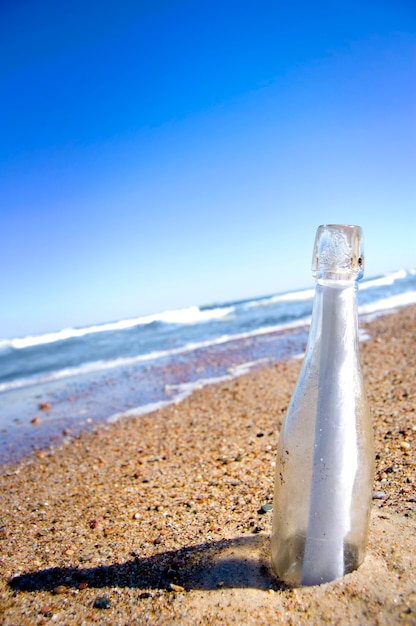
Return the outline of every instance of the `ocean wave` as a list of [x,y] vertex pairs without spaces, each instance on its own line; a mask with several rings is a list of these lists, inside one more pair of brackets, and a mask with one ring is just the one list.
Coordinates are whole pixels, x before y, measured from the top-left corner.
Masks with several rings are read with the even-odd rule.
[[416,291],[410,291],[384,298],[368,304],[359,306],[359,314],[364,315],[376,313],[381,313],[390,309],[394,309],[403,306],[407,306],[412,304],[416,304]]
[[315,291],[314,287],[302,290],[269,296],[264,298],[253,300],[245,304],[245,307],[248,308],[258,306],[266,306],[278,303],[291,302],[301,301],[306,300],[313,299]]
[[209,339],[197,342],[190,342],[182,346],[166,350],[159,350],[131,357],[122,357],[106,361],[102,360],[85,363],[79,366],[65,368],[42,374],[37,376],[22,378],[11,381],[0,383],[0,393],[12,390],[40,384],[46,384],[66,378],[91,374],[112,369],[131,366],[140,363],[157,360],[194,351],[199,349],[208,348],[234,341],[276,332],[293,329],[308,325],[310,321],[310,316],[294,321],[278,325],[265,327],[243,333],[223,335],[214,339]]
[[[245,301],[241,305],[237,302],[217,305],[211,308],[192,306],[186,308],[169,310],[160,313],[131,318],[109,323],[98,324],[80,328],[67,328],[59,331],[19,338],[0,340],[0,350],[4,351],[11,350],[18,350],[78,338],[97,333],[121,331],[154,323],[185,325],[192,325],[228,317],[236,312],[240,306],[244,309],[249,309],[255,307],[265,307],[282,303],[294,303],[313,299],[314,293],[314,287]],[[380,277],[365,280],[360,283],[360,291],[380,287],[392,285],[395,281],[403,279],[416,273],[415,269],[402,269]],[[378,307],[377,302],[373,306]]]
[[[106,360],[100,360],[84,363],[78,366],[64,368],[30,377],[0,383],[0,393],[16,389],[42,384],[46,384],[66,378],[98,373],[102,371],[131,366],[141,363],[149,362],[191,352],[196,350],[218,346],[230,342],[273,333],[304,327],[310,325],[310,315],[292,321],[258,328],[245,332],[225,334],[218,337],[187,343],[181,346],[165,350],[155,350],[151,352],[130,357],[122,357]],[[374,302],[359,306],[359,316],[383,314],[398,307],[416,304],[416,290],[393,295]],[[220,312],[222,317],[232,311],[233,307],[220,307],[203,311],[203,318],[212,317]],[[202,318],[192,307],[195,315],[188,309],[188,319]],[[182,324],[186,316],[181,315]],[[168,316],[164,319],[173,319]]]
[[[396,281],[407,277],[407,271],[404,269],[402,269],[397,271],[377,278],[371,279],[366,280],[360,283],[360,290],[376,287],[392,285]],[[408,273],[412,273],[411,271]]]
[[[306,288],[300,290],[274,295],[259,299],[252,300],[245,305],[249,307],[256,306],[265,306],[282,302],[293,302],[313,299],[315,291],[315,288]],[[370,278],[360,282],[359,287],[360,291],[363,290],[376,287],[392,285],[395,281],[406,278],[408,274],[416,275],[416,269],[401,269],[394,272],[375,278]]]
[[200,323],[223,318],[230,315],[234,311],[234,307],[219,307],[211,309],[201,309],[195,305],[187,308],[174,310],[170,310],[157,314],[149,315],[131,319],[124,320],[81,328],[69,328],[58,331],[35,336],[31,336],[0,341],[0,348],[5,348],[22,349],[77,338],[83,337],[90,334],[123,330],[129,329],[137,326],[146,325],[156,322],[169,324],[188,325]]

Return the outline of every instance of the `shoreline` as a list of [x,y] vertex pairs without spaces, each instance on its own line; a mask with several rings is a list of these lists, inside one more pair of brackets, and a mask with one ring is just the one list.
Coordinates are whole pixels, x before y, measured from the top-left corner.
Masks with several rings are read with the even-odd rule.
[[[60,448],[84,431],[88,431],[126,417],[151,413],[171,404],[179,402],[200,387],[236,378],[246,371],[251,371],[295,358],[303,358],[310,326],[296,322],[279,329],[265,328],[253,334],[231,337],[224,341],[186,351],[187,358],[179,360],[164,359],[139,367],[126,369],[122,367],[102,373],[97,377],[97,372],[66,378],[26,387],[11,389],[1,394],[0,420],[2,424],[0,432],[0,467],[9,463],[15,463],[40,450]],[[370,321],[378,317],[391,314],[395,310],[389,309],[367,313],[360,316],[360,321]],[[367,339],[364,329],[360,329],[360,342]]]
[[[178,358],[172,357],[127,368],[121,367],[108,372],[94,373],[8,391],[2,396],[3,403],[0,412],[0,465],[19,461],[32,451],[61,445],[81,432],[111,422],[124,415],[137,415],[152,412],[182,399],[199,387],[234,378],[246,369],[255,369],[293,356],[304,350],[308,333],[308,326],[297,324],[293,327],[276,330],[267,329],[253,335],[243,336],[185,351],[186,357]],[[48,406],[47,410],[40,409],[41,405]]]
[[382,493],[373,501],[369,545],[366,559],[358,571],[320,587],[290,589],[271,576],[268,567],[271,515],[260,508],[273,500],[273,468],[278,433],[302,363],[299,359],[286,360],[198,390],[178,403],[138,417],[129,417],[78,435],[53,451],[41,450],[13,465],[5,465],[0,480],[0,541],[1,557],[0,610],[5,624],[91,623],[104,624],[236,624],[335,624],[416,624],[415,549],[414,525],[416,505],[413,454],[416,441],[416,395],[414,388],[416,361],[412,348],[416,331],[416,305],[359,323],[371,338],[361,344],[363,369],[374,425],[377,452],[374,491]]
[[[12,462],[17,462],[35,450],[58,447],[80,433],[114,421],[125,416],[149,413],[181,400],[198,388],[237,377],[247,369],[254,370],[279,361],[288,359],[304,351],[308,333],[308,326],[296,324],[292,327],[278,330],[267,329],[253,335],[230,338],[225,342],[211,344],[186,351],[186,357],[178,358],[173,357],[126,369],[122,367],[101,374],[97,377],[96,373],[55,381],[51,383],[10,390],[2,396],[3,404],[0,408],[0,420],[2,424],[0,447],[0,466]],[[42,404],[47,410],[41,409]]]

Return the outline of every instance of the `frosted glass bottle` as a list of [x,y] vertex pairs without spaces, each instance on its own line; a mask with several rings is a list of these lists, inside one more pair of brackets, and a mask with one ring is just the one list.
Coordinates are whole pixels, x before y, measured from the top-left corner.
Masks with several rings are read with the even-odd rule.
[[357,306],[357,281],[363,276],[363,257],[361,245],[361,230],[358,226],[327,225],[318,227],[315,243],[312,270],[316,280],[316,285],[309,339],[301,371],[280,433],[276,469],[272,535],[271,544],[273,570],[281,580],[293,585],[313,585],[331,581],[357,568],[365,557],[374,470],[374,453],[373,432],[365,395],[359,357]]

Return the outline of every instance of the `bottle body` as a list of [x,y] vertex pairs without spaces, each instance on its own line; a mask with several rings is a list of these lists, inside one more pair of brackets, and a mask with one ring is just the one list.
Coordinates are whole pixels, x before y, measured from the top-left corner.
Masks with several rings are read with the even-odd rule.
[[341,280],[322,277],[317,281],[309,340],[301,372],[280,434],[276,467],[272,541],[272,567],[279,578],[290,584],[299,585],[321,584],[339,577],[357,568],[365,556],[374,471],[373,433],[364,388],[359,359],[356,283],[354,279]]

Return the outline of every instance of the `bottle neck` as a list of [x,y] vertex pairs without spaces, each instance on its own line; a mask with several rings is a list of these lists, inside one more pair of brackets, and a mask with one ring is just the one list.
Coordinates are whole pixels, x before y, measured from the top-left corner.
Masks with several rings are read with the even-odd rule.
[[316,284],[308,346],[307,351],[319,349],[324,350],[336,350],[340,353],[345,351],[358,350],[358,318],[357,295],[358,286],[356,280],[334,280],[319,278]]

